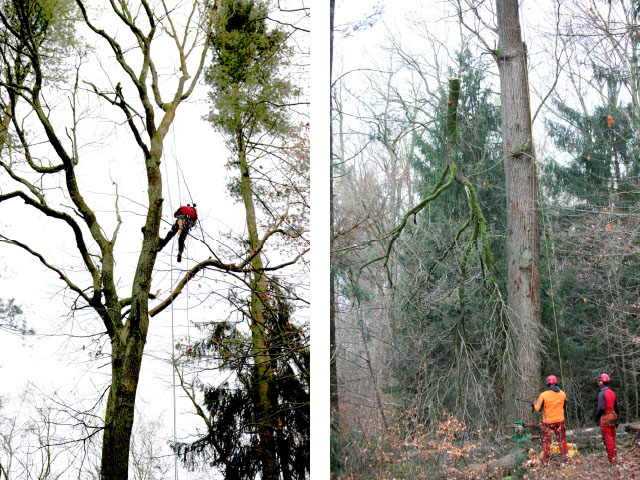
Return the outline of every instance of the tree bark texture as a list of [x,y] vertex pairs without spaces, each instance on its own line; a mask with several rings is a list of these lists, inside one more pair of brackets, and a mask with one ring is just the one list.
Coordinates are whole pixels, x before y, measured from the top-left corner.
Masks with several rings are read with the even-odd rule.
[[103,439],[101,479],[121,479],[126,480],[128,476],[128,465],[131,434],[134,418],[134,407],[139,374],[141,365],[144,342],[140,335],[137,340],[127,342],[126,344],[112,345],[113,350],[112,359],[112,380],[105,415],[105,427]]
[[271,359],[267,349],[264,317],[265,303],[268,292],[267,279],[263,271],[263,264],[259,247],[260,239],[258,234],[256,213],[253,200],[252,184],[246,154],[243,132],[239,131],[237,139],[238,155],[241,177],[241,192],[245,211],[247,228],[249,236],[250,251],[255,254],[252,260],[253,273],[250,281],[251,291],[251,329],[254,366],[255,370],[253,392],[257,397],[258,409],[258,425],[262,474],[262,480],[278,480],[279,476],[278,472],[274,431],[274,414],[270,399],[273,374],[271,368]]
[[507,191],[507,299],[510,327],[506,344],[511,350],[513,362],[505,362],[504,369],[505,379],[504,402],[507,419],[522,419],[529,413],[528,404],[517,402],[514,398],[535,399],[540,384],[541,370],[541,346],[540,249],[536,194],[536,176],[532,137],[526,58],[526,48],[521,38],[518,8],[518,0],[496,0],[498,23],[499,47],[495,54],[500,73],[501,84],[503,140],[505,152]]

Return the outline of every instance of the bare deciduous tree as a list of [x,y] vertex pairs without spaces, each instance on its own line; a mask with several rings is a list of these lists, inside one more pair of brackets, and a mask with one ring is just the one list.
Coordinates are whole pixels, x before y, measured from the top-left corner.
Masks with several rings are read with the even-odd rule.
[[[4,57],[5,64],[28,65],[29,69],[23,78],[2,77],[1,86],[11,108],[2,112],[11,118],[17,145],[11,155],[19,157],[3,163],[7,187],[0,196],[2,207],[21,202],[29,209],[64,226],[69,232],[82,263],[82,275],[68,270],[40,251],[34,242],[3,234],[0,241],[25,251],[58,276],[75,297],[74,309],[92,309],[102,323],[111,342],[111,381],[105,414],[102,449],[101,478],[127,479],[130,440],[138,380],[150,318],[169,306],[192,276],[194,271],[188,272],[172,294],[154,307],[149,306],[152,275],[156,258],[163,201],[161,163],[164,141],[180,105],[193,93],[204,66],[216,3],[198,2],[183,6],[184,12],[165,2],[155,5],[143,0],[134,6],[124,2],[110,2],[109,12],[118,23],[119,33],[108,33],[113,25],[101,25],[101,20],[94,18],[87,3],[77,0],[78,12],[95,44],[104,45],[120,70],[109,72],[117,81],[89,78],[82,67],[83,57],[77,55],[75,76],[64,91],[66,102],[54,101],[56,92],[43,73],[47,55],[34,31],[48,26],[47,19],[32,12],[39,2],[11,2],[16,16],[0,15],[5,35],[4,42],[20,55],[18,59]],[[113,217],[104,219],[87,200],[81,168],[86,161],[80,141],[84,117],[82,101],[98,103],[105,109],[111,109],[136,146],[146,184],[147,202],[139,254],[129,293],[118,288],[114,248],[124,222],[119,209],[117,185]],[[226,264],[218,260],[205,260],[195,270],[206,268],[241,271],[249,263]],[[30,137],[33,131],[45,138],[50,149],[47,153],[35,152]],[[169,51],[173,56],[173,80],[164,81]],[[50,187],[57,184],[54,194]],[[17,109],[18,99],[23,106]]]

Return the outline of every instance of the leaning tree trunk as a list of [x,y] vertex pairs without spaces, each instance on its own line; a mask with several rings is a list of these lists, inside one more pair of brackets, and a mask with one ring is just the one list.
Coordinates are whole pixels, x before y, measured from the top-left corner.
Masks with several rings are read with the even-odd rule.
[[516,402],[516,398],[531,400],[535,398],[540,383],[541,369],[541,349],[540,344],[541,324],[540,268],[539,233],[536,198],[536,175],[531,126],[531,115],[528,90],[526,57],[526,48],[521,38],[518,8],[518,0],[496,0],[500,48],[494,53],[499,67],[501,83],[503,141],[505,152],[507,192],[507,298],[510,326],[507,344],[511,351],[511,362],[504,361],[505,386],[504,397],[505,413],[508,419],[522,419],[529,409],[525,402]]

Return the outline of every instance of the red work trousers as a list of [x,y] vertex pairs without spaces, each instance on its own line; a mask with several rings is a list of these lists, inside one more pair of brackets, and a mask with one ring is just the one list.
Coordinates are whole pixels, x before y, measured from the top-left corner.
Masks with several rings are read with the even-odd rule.
[[616,426],[605,426],[601,425],[601,434],[607,450],[607,454],[609,463],[615,463],[617,454],[616,447]]
[[549,452],[550,448],[551,432],[553,432],[559,445],[565,462],[568,462],[568,449],[566,441],[564,425],[564,421],[560,422],[548,424],[542,423],[543,456],[542,460],[543,464],[548,464],[550,454]]

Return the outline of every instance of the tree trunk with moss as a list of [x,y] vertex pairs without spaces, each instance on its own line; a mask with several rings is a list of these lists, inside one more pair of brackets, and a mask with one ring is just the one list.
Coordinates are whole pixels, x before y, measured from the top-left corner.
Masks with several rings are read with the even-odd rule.
[[256,397],[259,408],[259,422],[257,426],[260,440],[259,444],[262,467],[262,480],[279,480],[276,456],[276,448],[273,424],[275,420],[274,414],[270,399],[273,373],[271,369],[271,360],[266,343],[266,337],[264,315],[268,289],[267,279],[263,271],[263,265],[259,246],[260,242],[257,225],[256,213],[253,200],[252,185],[249,168],[247,161],[243,131],[239,131],[237,138],[238,157],[241,180],[241,194],[246,216],[246,222],[249,238],[250,253],[257,252],[251,261],[253,271],[250,278],[251,295],[250,299],[252,351],[254,366],[253,383],[253,393]]
[[506,165],[507,187],[507,295],[509,326],[506,344],[514,363],[504,363],[504,410],[507,420],[522,420],[528,413],[529,407],[525,403],[517,402],[515,398],[535,399],[540,384],[541,372],[541,344],[540,250],[538,218],[536,198],[536,171],[533,147],[525,44],[522,42],[517,0],[496,0],[500,45],[495,54],[500,73],[501,85],[503,139]]
[[252,343],[253,377],[249,388],[258,406],[256,431],[259,437],[260,472],[262,480],[278,480],[281,469],[277,457],[274,433],[277,426],[277,413],[274,403],[273,371],[265,327],[265,319],[268,297],[268,280],[264,272],[262,242],[258,230],[258,217],[254,201],[260,198],[260,189],[253,184],[251,176],[251,162],[257,157],[268,158],[288,136],[291,130],[287,109],[291,96],[298,93],[289,80],[280,77],[282,71],[289,63],[291,52],[287,45],[287,35],[277,27],[270,29],[266,22],[269,17],[269,2],[261,0],[220,0],[213,33],[210,40],[214,54],[212,63],[206,73],[206,81],[212,88],[210,95],[212,106],[209,119],[215,127],[226,135],[235,147],[234,160],[230,165],[239,169],[240,179],[239,188],[232,190],[238,193],[245,210],[250,260],[252,269],[248,282],[250,289],[250,324]]
[[[101,479],[128,479],[129,448],[134,418],[136,392],[149,325],[149,309],[148,302],[151,285],[151,278],[156,258],[162,208],[162,184],[159,166],[163,148],[163,140],[171,123],[178,101],[170,108],[150,144],[150,153],[146,159],[149,205],[141,249],[132,289],[131,308],[128,320],[124,323],[121,312],[123,304],[118,299],[115,289],[111,292],[105,289],[105,297],[108,307],[105,316],[111,317],[108,330],[112,349],[111,363],[112,369],[112,379],[105,416],[105,427],[103,439]],[[114,265],[112,251],[112,244],[107,244],[103,250],[109,252],[103,258],[103,266],[108,259],[109,270],[103,269],[103,277],[107,277],[111,283]]]

